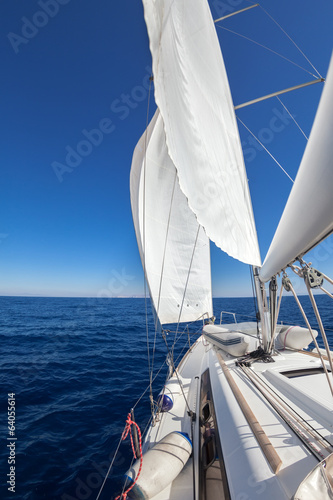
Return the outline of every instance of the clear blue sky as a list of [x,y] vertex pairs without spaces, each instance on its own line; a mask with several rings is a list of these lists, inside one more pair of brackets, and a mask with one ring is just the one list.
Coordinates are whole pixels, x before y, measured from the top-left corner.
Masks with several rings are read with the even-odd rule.
[[[151,62],[141,0],[106,1],[66,0],[2,0],[1,5],[1,146],[0,295],[88,296],[139,295],[143,293],[143,277],[131,216],[129,193],[129,176],[132,152],[145,127],[148,97],[147,83]],[[223,50],[235,104],[277,90],[313,79],[311,75],[244,39],[217,27]],[[262,0],[262,4],[295,40],[324,77],[326,73],[332,48],[333,4],[326,0],[311,1],[307,0]],[[262,257],[266,254],[292,183],[265,153],[252,144],[249,133],[240,126]],[[291,176],[295,176],[306,142],[302,135],[286,116],[277,99],[238,111],[239,116],[264,142]],[[224,22],[223,26],[251,38],[283,54],[311,71],[311,67],[261,10],[254,9]],[[212,245],[213,291],[215,296],[242,296],[250,294],[248,267],[228,259]],[[323,85],[319,84],[282,98],[308,134]],[[242,0],[211,1],[210,5],[215,19],[249,4]],[[333,252],[333,245],[329,242],[312,256],[319,267],[326,272],[332,271],[328,258]],[[151,100],[150,117],[156,108]]]

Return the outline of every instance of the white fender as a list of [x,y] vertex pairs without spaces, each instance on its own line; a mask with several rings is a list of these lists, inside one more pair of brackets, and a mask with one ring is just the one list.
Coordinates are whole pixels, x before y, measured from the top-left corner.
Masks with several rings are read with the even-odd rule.
[[[168,486],[179,474],[187,462],[192,452],[192,445],[191,441],[187,435],[180,432],[172,432],[166,436],[145,453],[143,455],[143,463],[141,473],[135,485],[129,493],[131,499],[138,500],[149,500]],[[126,472],[127,486],[132,483],[137,475],[140,465],[140,460],[137,460],[131,468]]]
[[[287,347],[294,349],[302,349],[308,346],[312,341],[312,337],[308,329],[303,327],[295,326],[283,326],[278,334],[276,338],[276,347],[279,349],[283,349]],[[316,338],[318,334],[317,330],[312,330],[313,336]]]

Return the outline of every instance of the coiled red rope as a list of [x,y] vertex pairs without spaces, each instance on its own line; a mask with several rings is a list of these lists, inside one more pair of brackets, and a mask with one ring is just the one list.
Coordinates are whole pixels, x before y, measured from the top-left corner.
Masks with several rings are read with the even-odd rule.
[[129,413],[127,417],[126,424],[125,428],[122,435],[122,440],[125,440],[130,433],[130,437],[133,454],[135,459],[137,459],[137,457],[133,440],[132,431],[131,425],[136,426],[138,432],[139,442],[140,465],[138,472],[133,482],[125,492],[118,496],[117,496],[115,500],[126,500],[128,492],[133,488],[137,481],[141,473],[143,461],[142,452],[142,438],[140,429],[138,425],[131,417],[131,413]]

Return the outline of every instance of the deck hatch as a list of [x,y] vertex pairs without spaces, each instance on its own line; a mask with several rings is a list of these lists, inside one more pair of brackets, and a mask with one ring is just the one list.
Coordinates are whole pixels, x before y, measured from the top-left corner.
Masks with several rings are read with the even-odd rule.
[[280,372],[281,375],[283,375],[288,378],[292,378],[301,377],[319,374],[324,374],[324,370],[323,368],[318,366],[319,367],[307,368],[303,369],[291,370]]

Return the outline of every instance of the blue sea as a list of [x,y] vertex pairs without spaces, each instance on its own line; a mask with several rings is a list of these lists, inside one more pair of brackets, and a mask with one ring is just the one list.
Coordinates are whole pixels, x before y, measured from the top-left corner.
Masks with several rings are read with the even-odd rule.
[[[0,375],[1,485],[0,498],[20,500],[95,500],[119,441],[128,411],[135,405],[135,418],[143,431],[150,417],[149,391],[136,403],[148,386],[149,378],[147,352],[146,315],[148,319],[150,353],[154,345],[154,326],[149,304],[142,299],[37,298],[31,297],[0,297],[1,370]],[[122,476],[133,457],[128,440],[121,445],[100,498],[110,500],[120,487]],[[214,299],[214,310],[218,318],[221,310],[243,314],[238,319],[245,321],[254,316],[253,298],[234,298],[230,299]],[[156,341],[154,361],[154,395],[158,394],[168,371],[165,361],[167,350],[165,341],[159,336]],[[316,297],[330,341],[333,346],[333,312],[331,298],[322,295]],[[202,325],[198,323],[190,325],[190,334],[177,332],[178,341],[175,348],[174,359],[180,358],[186,351],[190,342],[194,342]],[[292,297],[285,297],[282,301],[281,318],[284,322],[303,325],[302,318]],[[8,393],[11,401],[15,400],[15,422],[11,421],[15,428],[14,434],[10,437],[8,425]],[[8,491],[10,467],[7,458],[15,456],[15,492]],[[317,327],[308,297],[301,297],[302,303],[314,328]],[[170,347],[175,334],[173,329],[165,338]]]

